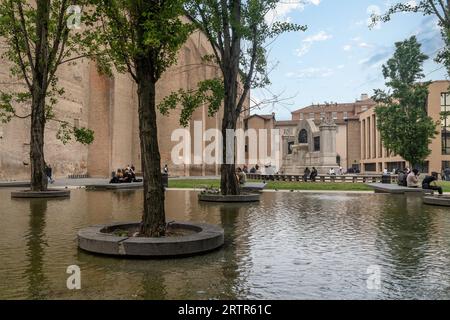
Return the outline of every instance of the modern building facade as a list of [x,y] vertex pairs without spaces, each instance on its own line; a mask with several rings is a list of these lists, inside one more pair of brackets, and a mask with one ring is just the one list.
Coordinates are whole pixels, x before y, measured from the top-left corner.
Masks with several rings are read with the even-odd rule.
[[[440,173],[445,168],[450,167],[450,115],[442,116],[445,113],[450,111],[450,95],[449,91],[450,81],[433,81],[429,87],[429,93],[427,107],[428,114],[435,122],[439,123],[437,128],[438,134],[432,141],[429,147],[431,153],[425,161],[423,168],[420,168],[422,172],[436,172]],[[362,172],[381,172],[385,169],[391,171],[411,166],[405,160],[389,151],[384,147],[379,132],[376,127],[377,119],[373,108],[359,114],[359,119],[361,130],[361,162]]]

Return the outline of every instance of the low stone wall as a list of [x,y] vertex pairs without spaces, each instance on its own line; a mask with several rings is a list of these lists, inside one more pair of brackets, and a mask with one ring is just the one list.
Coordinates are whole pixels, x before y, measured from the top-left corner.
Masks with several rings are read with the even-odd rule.
[[[316,182],[332,182],[355,183],[381,183],[383,179],[383,175],[318,175],[316,178]],[[247,174],[247,179],[253,180],[264,181],[273,181],[296,182],[303,182],[303,175],[269,175],[251,174]],[[398,175],[389,175],[391,183],[397,183]],[[308,181],[312,181],[309,178],[308,176]]]
[[79,248],[89,252],[100,254],[118,256],[155,258],[156,257],[170,257],[185,256],[203,253],[211,251],[220,247],[224,244],[224,230],[218,226],[208,224],[187,222],[176,222],[171,224],[171,227],[176,228],[189,230],[194,232],[184,236],[154,238],[117,236],[109,232],[120,229],[138,228],[139,223],[133,222],[127,223],[117,223],[106,225],[100,225],[89,227],[82,229],[78,232],[78,244]]
[[11,197],[14,198],[66,198],[70,197],[70,190],[50,190],[50,189],[46,191],[38,191],[24,190],[11,192]]
[[256,193],[251,194],[232,195],[210,194],[199,194],[198,197],[199,201],[207,202],[230,203],[243,203],[256,202],[260,201],[260,194]]
[[439,206],[450,207],[450,196],[427,196],[425,197],[424,198],[424,202],[425,204]]

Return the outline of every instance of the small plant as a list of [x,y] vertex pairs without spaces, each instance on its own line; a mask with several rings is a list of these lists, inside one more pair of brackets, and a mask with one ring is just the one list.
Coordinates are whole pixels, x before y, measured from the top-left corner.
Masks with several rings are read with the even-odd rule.
[[220,190],[219,189],[212,186],[210,186],[206,187],[203,191],[202,189],[201,194],[220,194]]
[[114,236],[123,237],[128,237],[129,235],[129,231],[125,230],[117,229],[118,230],[114,230],[113,233]]

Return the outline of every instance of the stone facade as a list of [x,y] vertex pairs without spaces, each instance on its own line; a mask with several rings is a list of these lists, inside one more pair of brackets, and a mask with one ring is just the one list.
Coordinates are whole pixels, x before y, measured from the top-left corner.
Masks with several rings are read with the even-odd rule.
[[315,167],[319,173],[324,174],[328,172],[331,168],[335,168],[339,165],[336,162],[337,157],[336,148],[336,137],[337,125],[332,121],[323,121],[317,126],[312,118],[307,120],[299,120],[297,128],[295,130],[295,141],[286,141],[288,145],[287,152],[283,152],[283,159],[281,171],[286,174],[290,174],[299,175],[304,173],[305,169]]
[[[56,118],[67,121],[75,126],[85,126],[95,131],[95,141],[88,147],[72,141],[65,145],[55,138],[59,125],[51,120],[47,123],[45,135],[45,148],[46,162],[52,165],[54,174],[57,178],[73,174],[87,174],[92,177],[109,177],[111,172],[128,165],[136,165],[137,171],[141,171],[140,148],[139,142],[136,85],[128,75],[115,73],[111,78],[98,74],[95,63],[88,60],[79,60],[75,66],[63,65],[58,72],[60,86],[65,88],[66,93],[58,102],[55,108]],[[201,58],[213,52],[204,34],[197,32],[192,34],[179,53],[178,63],[167,71],[157,85],[157,102],[161,100],[172,92],[181,89],[194,89],[197,83],[202,80],[220,76],[219,66],[206,63]],[[15,119],[6,124],[0,124],[0,180],[29,179],[30,172],[29,159],[29,150],[30,130],[29,119]],[[159,144],[162,165],[167,164],[171,175],[214,175],[219,173],[219,167],[215,165],[174,165],[171,156],[172,147],[179,142],[171,140],[172,132],[180,127],[179,118],[181,110],[175,109],[167,116],[157,115]],[[213,117],[209,117],[207,106],[203,105],[196,110],[187,129],[193,134],[194,121],[201,122],[203,132],[211,128],[221,128],[222,109]],[[9,70],[7,61],[0,61],[4,67],[0,68],[0,89],[23,90],[23,85],[14,82],[9,76]],[[238,127],[243,127],[243,119],[248,113],[249,98],[245,106],[246,111],[238,121]],[[26,114],[30,106],[19,106],[19,114]]]
[[[377,126],[377,119],[375,113],[375,102],[363,94],[360,99],[353,103],[312,105],[292,112],[292,120],[284,121],[272,121],[273,128],[281,129],[282,139],[282,159],[279,171],[289,174],[300,174],[305,167],[310,167],[319,163],[332,162],[335,155],[337,161],[331,166],[342,167],[345,172],[350,169],[364,173],[381,173],[385,169],[391,171],[411,166],[402,158],[389,152],[383,145]],[[433,81],[430,86],[427,107],[427,111],[430,117],[439,124],[437,128],[438,133],[429,146],[431,153],[421,171],[425,173],[437,172],[441,173],[443,169],[450,168],[450,117],[441,122],[441,111],[450,112],[450,96],[449,91],[450,81]],[[316,153],[305,157],[307,145],[298,143],[298,135],[301,128],[305,127],[305,123],[310,123],[310,128],[319,127],[322,119],[331,119],[336,127],[335,133],[321,137],[321,143],[328,141],[329,150],[321,150],[322,153]],[[311,129],[312,134],[318,136],[318,129]],[[303,156],[298,156],[302,151]]]

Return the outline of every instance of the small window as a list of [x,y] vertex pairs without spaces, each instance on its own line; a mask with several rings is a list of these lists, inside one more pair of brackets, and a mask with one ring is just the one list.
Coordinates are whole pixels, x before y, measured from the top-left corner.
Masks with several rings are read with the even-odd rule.
[[293,149],[294,143],[295,142],[291,141],[289,142],[288,143],[288,150],[287,150],[289,155],[293,153]]
[[300,120],[304,120],[304,116],[303,113],[300,113]]
[[316,136],[318,137],[314,137],[314,150],[315,152],[320,151],[320,136]]
[[309,113],[309,119],[314,119],[315,117],[314,113]]
[[338,118],[338,116],[337,112],[333,112],[332,114],[332,118],[335,120],[339,119]]
[[348,119],[348,112],[344,112],[343,114],[343,118],[346,119]]
[[308,142],[308,134],[306,130],[304,129],[302,129],[299,133],[299,143],[302,144],[307,144]]

